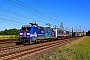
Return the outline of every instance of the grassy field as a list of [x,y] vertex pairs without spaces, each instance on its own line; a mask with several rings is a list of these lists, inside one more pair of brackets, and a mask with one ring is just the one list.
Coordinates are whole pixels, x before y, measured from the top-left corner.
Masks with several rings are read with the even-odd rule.
[[47,54],[40,58],[39,60],[90,60],[90,37],[84,37],[80,38],[80,39],[75,41],[71,43],[61,47],[52,53],[51,54]]
[[17,35],[0,35],[0,40],[9,39],[18,39],[19,36]]

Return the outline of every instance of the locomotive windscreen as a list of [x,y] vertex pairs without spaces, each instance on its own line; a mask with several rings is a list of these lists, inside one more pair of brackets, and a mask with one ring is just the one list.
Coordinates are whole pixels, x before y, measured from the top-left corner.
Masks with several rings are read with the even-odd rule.
[[31,27],[22,27],[21,30],[23,30],[30,31]]

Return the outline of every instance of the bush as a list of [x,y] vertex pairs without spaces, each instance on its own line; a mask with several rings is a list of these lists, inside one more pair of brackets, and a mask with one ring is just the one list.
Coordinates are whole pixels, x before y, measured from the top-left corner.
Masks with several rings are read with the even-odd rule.
[[14,39],[15,37],[14,36],[10,36],[9,39]]
[[19,35],[15,35],[15,39],[18,39],[19,37]]

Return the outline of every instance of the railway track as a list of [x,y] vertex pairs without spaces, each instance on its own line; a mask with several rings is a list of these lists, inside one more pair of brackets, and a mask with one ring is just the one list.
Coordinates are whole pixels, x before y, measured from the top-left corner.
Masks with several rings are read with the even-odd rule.
[[14,43],[16,42],[16,39],[10,39],[8,40],[0,40],[0,44],[3,44]]
[[[24,46],[25,45],[16,45],[15,42],[17,42],[13,40],[11,41],[11,40],[5,40],[3,41],[2,45],[3,43],[5,44],[8,45],[6,44],[10,45],[10,44],[11,43],[15,43],[13,45],[5,47],[1,48],[3,47],[0,47],[0,51],[3,50],[11,49]],[[8,41],[8,42],[8,43],[4,43],[5,42],[7,41]],[[72,39],[74,38],[69,38]],[[10,41],[11,42],[10,43],[9,42],[9,41]],[[40,41],[39,43],[41,44]],[[33,44],[32,43],[32,45],[33,45]]]
[[5,47],[15,46],[16,44],[15,45],[16,39],[11,39],[9,40],[0,40],[0,50],[3,49],[7,48]]
[[[17,60],[15,59],[20,60],[24,60],[24,58],[27,58],[25,57],[30,56],[36,53],[38,53],[42,51],[43,51],[54,48],[61,45],[66,44],[73,41],[74,39],[75,41],[75,38],[71,38],[72,39],[59,40],[45,43],[36,44],[32,45],[28,45],[24,46],[25,45],[19,45],[14,47],[10,47],[3,50],[0,50],[1,55],[0,53],[0,59],[2,60],[6,59],[4,60]],[[76,40],[77,39],[79,38],[76,38]]]

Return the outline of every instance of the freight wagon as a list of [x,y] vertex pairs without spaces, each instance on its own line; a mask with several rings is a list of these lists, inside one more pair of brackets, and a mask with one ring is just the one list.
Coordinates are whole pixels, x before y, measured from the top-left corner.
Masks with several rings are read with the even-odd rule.
[[61,30],[60,28],[54,28],[54,30],[56,34],[56,38],[59,39],[70,38],[70,32],[65,30]]

